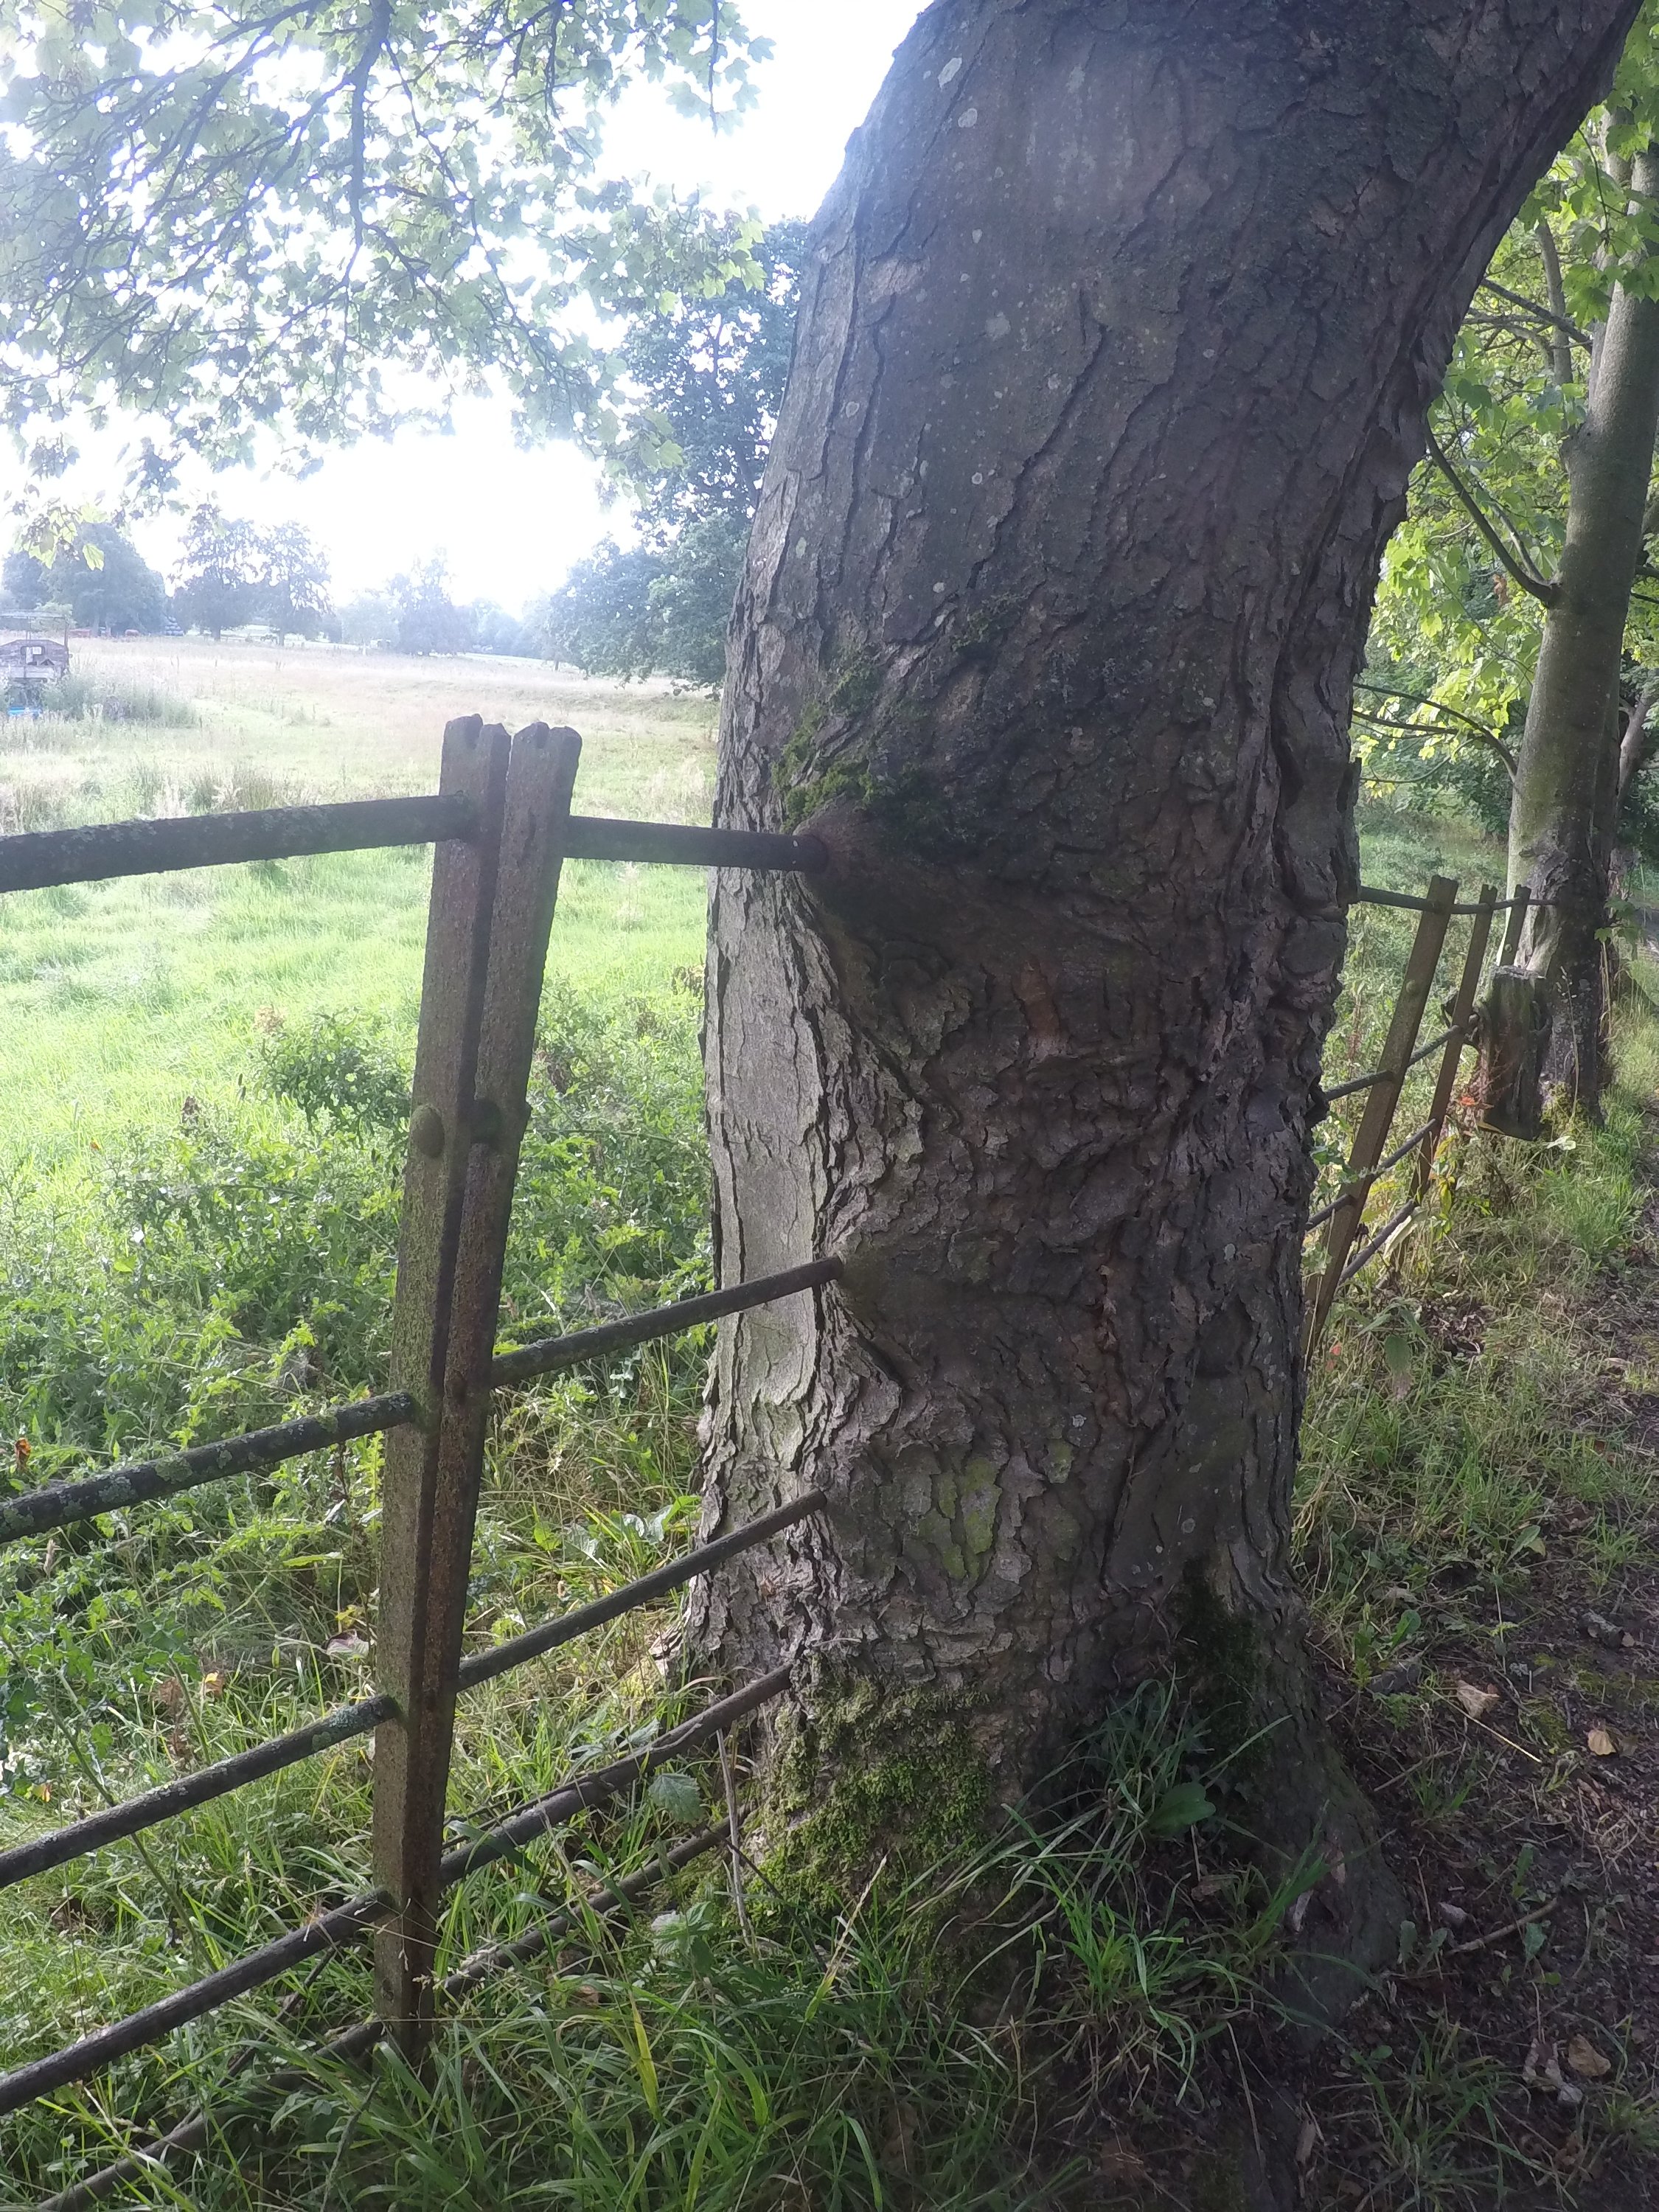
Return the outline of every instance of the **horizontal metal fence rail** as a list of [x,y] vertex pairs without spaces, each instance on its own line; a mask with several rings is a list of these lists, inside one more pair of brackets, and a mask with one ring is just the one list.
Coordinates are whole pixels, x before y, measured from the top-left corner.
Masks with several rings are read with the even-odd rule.
[[[389,1393],[177,1453],[124,1464],[79,1480],[49,1484],[0,1502],[0,1547],[131,1505],[174,1495],[246,1473],[264,1471],[293,1459],[416,1421],[418,1408],[408,1394]],[[489,1372],[493,1388],[514,1388],[539,1376],[838,1280],[842,1263],[830,1257],[714,1292],[697,1295],[594,1328],[531,1343],[496,1356]]]
[[[141,875],[472,838],[479,827],[477,806],[464,794],[436,794],[118,823],[0,837],[0,892],[34,890]],[[816,837],[571,815],[561,842],[564,858],[708,866],[740,866],[811,873],[827,865],[827,850]]]
[[1373,1087],[1388,1075],[1408,1071],[1455,1039],[1466,1035],[1467,1024],[1455,1023],[1413,1052],[1404,1063],[1403,1070],[1376,1069],[1322,1091],[1328,1104]]
[[[465,1961],[440,1984],[440,1995],[449,2002],[470,1993],[495,1974],[526,1962],[566,1942],[590,1916],[608,1925],[621,1919],[665,1878],[729,1841],[725,1824],[701,1831],[665,1850],[659,1859],[632,1875],[587,1893],[581,1913],[562,1909],[510,1942],[489,1947]],[[83,2212],[173,2155],[202,2148],[219,2124],[204,2110],[200,2110],[43,2203],[38,2212]],[[318,2060],[362,2061],[386,2034],[387,2023],[374,2018],[334,2033],[318,2047]],[[254,2094],[268,2103],[307,2086],[315,2077],[295,2066],[279,2069],[255,2087]],[[260,2046],[248,2043],[232,2063],[232,2077],[246,2069]]]
[[[297,1729],[0,1853],[0,1890],[216,1801],[264,1778],[368,1733],[395,1712],[395,1700],[384,1694],[336,1710]],[[598,1598],[462,1662],[457,1676],[459,1690],[492,1680],[655,1601],[821,1510],[828,1501],[824,1492],[814,1490]]]
[[[383,1891],[369,1891],[334,1907],[244,1957],[70,2045],[0,2076],[0,2117],[55,2090],[94,2076],[118,2059],[273,1980],[313,1957],[347,1943],[395,1913],[395,1902]],[[640,1753],[584,1775],[496,1823],[443,1857],[441,1881],[447,1890],[486,1866],[520,1855],[532,1843],[648,1776],[668,1759],[726,1730],[782,1692],[790,1680],[787,1668],[775,1670],[683,1723]]]
[[47,1484],[0,1502],[0,1547],[129,1506],[172,1496],[244,1473],[257,1472],[414,1420],[418,1408],[409,1395],[392,1392],[209,1444],[112,1468],[101,1474],[74,1481]]
[[825,1508],[827,1494],[816,1489],[657,1569],[602,1598],[596,1599],[488,1650],[463,1658],[458,1671],[458,1686],[464,1690],[510,1671],[677,1589]]
[[[1355,891],[1353,902],[1393,908],[1422,914],[1430,910],[1428,902],[1421,896],[1363,884]],[[1514,898],[1493,902],[1489,909],[1483,902],[1453,903],[1448,911],[1452,916],[1474,917],[1485,911],[1504,911],[1517,905],[1523,907],[1528,903],[1548,904],[1553,902],[1534,898],[1525,889]]]
[[[842,1268],[829,1258],[588,1328],[490,1352],[517,1147],[503,1115],[526,1085],[545,945],[564,860],[811,872],[828,866],[827,849],[813,836],[580,817],[568,808],[580,739],[535,723],[515,738],[471,716],[447,726],[437,794],[105,825],[0,838],[0,891],[426,842],[436,845],[393,1335],[410,1381],[375,1397],[0,1499],[0,1546],[385,1432],[407,1504],[427,1478],[403,1449],[412,1431],[436,1441],[441,1540],[428,1529],[418,1591],[404,1579],[395,1606],[401,1635],[424,1605],[463,1589],[471,1522],[463,1493],[482,1469],[482,1431],[455,1428],[447,1382],[434,1401],[419,1347],[471,1340],[465,1372],[473,1401],[487,1408],[491,1393],[834,1282]],[[422,1802],[412,1805],[398,1743],[427,1721],[395,1656],[379,1694],[0,1853],[0,1889],[53,1869],[376,1729],[389,1729],[398,1830],[381,1832],[381,1760],[376,1759],[375,1887],[132,2014],[0,2077],[0,2115],[75,2082],[317,1957],[391,1922],[392,1947],[420,1943],[422,1908],[402,1874],[398,1838],[429,1815],[441,1826],[448,1735],[421,1739]],[[445,1852],[433,1828],[437,1895],[620,1794],[665,1762],[737,1724],[787,1686],[783,1668],[715,1702],[636,1754],[584,1773]],[[669,1593],[822,1510],[827,1499],[815,1490],[484,1653],[459,1655],[459,1614],[453,1621],[438,1687],[449,1700]],[[387,2008],[388,1992],[419,1990],[422,1972],[406,1948],[387,1984],[386,1938],[376,1936],[376,2016],[325,2046],[338,2055],[368,2051],[382,2034],[419,2037],[428,2008]],[[200,2114],[52,2200],[61,2209],[94,2203],[164,2151],[206,2139]],[[456,1995],[569,1930],[566,1913],[466,1963],[441,1986]],[[457,1172],[466,1180],[458,1261],[468,1303],[456,1304],[434,1200],[451,1207]],[[724,1837],[713,1827],[608,1893],[627,1901]],[[406,1268],[411,1193],[418,1188],[413,1267]],[[459,1149],[444,1142],[450,1127],[471,1133]],[[422,1164],[445,1159],[443,1186]]]
[[264,1742],[25,1843],[0,1851],[0,1890],[66,1863],[212,1802],[233,1791],[369,1732],[396,1710],[392,1700],[384,1694],[340,1708],[285,1735]]
[[696,1327],[841,1279],[842,1261],[830,1256],[713,1292],[702,1293],[632,1316],[553,1338],[539,1340],[495,1355],[489,1373],[493,1388],[516,1388],[532,1379]]

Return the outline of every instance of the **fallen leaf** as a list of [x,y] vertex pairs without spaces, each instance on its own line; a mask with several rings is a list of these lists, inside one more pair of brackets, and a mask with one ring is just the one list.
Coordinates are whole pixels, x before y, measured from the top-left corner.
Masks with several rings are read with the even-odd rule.
[[1607,1758],[1616,1755],[1618,1746],[1613,1735],[1605,1729],[1598,1726],[1589,1729],[1585,1741],[1589,1750],[1597,1758]]
[[1480,1719],[1498,1702],[1498,1692],[1493,1688],[1482,1688],[1467,1681],[1460,1681],[1455,1685],[1454,1694],[1458,1704],[1471,1718]]
[[1442,1901],[1437,1907],[1438,1916],[1447,1927],[1455,1932],[1469,1925],[1470,1915],[1466,1910],[1449,1901]]
[[1304,2118],[1297,2139],[1295,2154],[1296,2163],[1299,2166],[1305,2166],[1310,2160],[1322,2139],[1322,2132],[1316,2121],[1310,2116]]
[[1567,2064],[1575,2074],[1584,2079],[1601,2079],[1613,2071],[1612,2063],[1583,2033],[1574,2035],[1568,2042],[1565,2054]]
[[226,1679],[222,1672],[214,1670],[202,1675],[200,1686],[204,1696],[211,1698],[222,1694]]
[[1522,2080],[1527,2087],[1536,2090],[1559,2091],[1563,2086],[1563,2077],[1553,2041],[1535,2037],[1529,2045],[1522,2068]]
[[325,1647],[326,1656],[335,1659],[361,1657],[368,1653],[371,1647],[368,1638],[355,1631],[330,1638]]

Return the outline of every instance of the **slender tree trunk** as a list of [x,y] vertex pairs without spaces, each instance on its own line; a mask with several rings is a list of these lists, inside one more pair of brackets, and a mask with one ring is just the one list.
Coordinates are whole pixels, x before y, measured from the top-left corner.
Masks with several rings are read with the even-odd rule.
[[[1617,687],[1659,420],[1659,301],[1617,286],[1593,355],[1584,421],[1566,442],[1569,512],[1553,604],[1547,615],[1516,776],[1510,827],[1510,890],[1528,884],[1534,896],[1517,959],[1540,1005],[1528,1011],[1523,993],[1510,994],[1522,1018],[1547,1018],[1548,1038],[1542,1065],[1544,1090],[1563,1103],[1595,1114],[1600,1106],[1605,1006],[1603,946],[1620,775]],[[1659,155],[1644,153],[1634,163],[1631,189],[1640,202],[1659,198]],[[1530,1101],[1492,1102],[1496,1109],[1529,1122],[1535,1119]]]
[[771,1746],[775,1821],[856,1764],[855,1805],[912,1824],[973,1783],[1012,1794],[1132,1683],[1182,1657],[1220,1743],[1271,1729],[1236,1768],[1261,1830],[1331,1864],[1306,1933],[1323,1950],[1375,1954],[1396,1902],[1386,1877],[1346,1874],[1376,1839],[1320,1724],[1289,1559],[1309,1134],[1356,875],[1346,712],[1382,544],[1400,513],[1425,411],[1475,282],[1525,191],[1609,76],[1634,0],[938,0],[908,36],[817,224],[790,380],[733,619],[716,812],[726,823],[811,823],[834,857],[813,880],[721,874],[713,892],[707,1049],[723,1279],[838,1252],[845,1281],[721,1327],[708,1411],[705,1527],[712,1531],[813,1481],[831,1492],[829,1517],[718,1580],[696,1626],[702,1656],[736,1673],[793,1659],[798,1695]]

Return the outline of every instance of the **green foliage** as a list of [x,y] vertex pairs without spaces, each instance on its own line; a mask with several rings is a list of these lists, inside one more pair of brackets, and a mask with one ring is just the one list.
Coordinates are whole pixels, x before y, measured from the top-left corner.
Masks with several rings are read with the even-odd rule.
[[[1659,214],[1629,192],[1630,162],[1659,123],[1659,14],[1650,6],[1629,37],[1613,101],[1593,112],[1543,179],[1498,251],[1457,337],[1442,392],[1430,413],[1433,447],[1412,481],[1408,514],[1388,546],[1352,727],[1355,746],[1374,785],[1467,810],[1492,830],[1507,823],[1510,762],[1518,746],[1547,609],[1527,580],[1550,584],[1562,549],[1568,498],[1567,460],[1573,431],[1584,415],[1593,326],[1605,316],[1613,286],[1659,296]],[[1620,705],[1626,718],[1659,661],[1659,602],[1639,580],[1628,607]],[[1641,853],[1659,854],[1655,777],[1644,767],[1627,793],[1618,834]],[[1469,514],[1452,470],[1507,550],[1502,558]]]
[[218,638],[224,629],[254,623],[266,623],[281,634],[315,635],[331,620],[326,561],[305,530],[289,522],[265,530],[244,520],[227,517],[214,501],[201,502],[191,514],[176,579],[176,605],[185,621]]
[[641,203],[599,169],[605,112],[630,80],[666,80],[679,102],[726,112],[746,101],[750,39],[729,0],[577,0],[559,8],[465,4],[439,27],[421,13],[329,4],[273,15],[257,8],[93,2],[73,15],[13,9],[0,76],[0,185],[9,215],[0,246],[0,406],[15,426],[88,404],[130,406],[167,422],[170,447],[146,451],[139,470],[147,493],[165,489],[179,448],[245,459],[260,425],[307,442],[348,441],[497,379],[529,428],[614,438],[610,370],[595,353],[592,316],[626,313],[676,283],[717,282],[749,267],[747,228],[711,228],[666,203]]
[[[721,287],[687,288],[632,319],[619,351],[631,395],[611,465],[635,503],[644,542],[627,550],[609,541],[536,611],[545,652],[592,672],[629,678],[656,672],[697,684],[715,685],[724,678],[726,629],[788,365],[805,238],[799,224],[775,224],[752,246],[759,281],[734,276]],[[720,231],[735,250],[744,234],[729,217]]]
[[144,562],[126,537],[112,524],[83,520],[75,525],[72,540],[47,563],[21,546],[7,557],[4,567],[5,595],[13,605],[26,611],[50,602],[68,606],[77,626],[123,633],[131,629],[150,634],[167,628],[167,594],[163,579]]
[[400,651],[417,655],[456,653],[471,649],[475,639],[471,610],[457,605],[449,594],[447,565],[441,556],[433,556],[410,574],[398,574],[387,587],[387,595],[397,614],[394,642]]
[[297,1108],[313,1127],[336,1126],[365,1137],[401,1132],[407,1121],[410,1101],[409,1073],[381,1032],[345,1015],[325,1014],[297,1030],[281,1025],[267,1031],[260,1052],[260,1079],[270,1095]]

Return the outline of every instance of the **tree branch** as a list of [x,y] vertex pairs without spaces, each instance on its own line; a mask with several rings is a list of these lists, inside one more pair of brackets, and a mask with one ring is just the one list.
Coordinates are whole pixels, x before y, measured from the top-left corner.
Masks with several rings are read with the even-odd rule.
[[1425,430],[1429,453],[1447,479],[1457,498],[1509,575],[1523,590],[1547,607],[1559,603],[1559,589],[1554,583],[1535,574],[1505,543],[1468,490],[1435,438],[1432,429],[1425,424]]
[[1553,364],[1558,385],[1564,387],[1571,378],[1571,325],[1567,323],[1564,283],[1559,251],[1547,222],[1540,220],[1536,228],[1536,237],[1544,266],[1553,327]]
[[1490,731],[1473,724],[1461,728],[1450,724],[1427,724],[1397,720],[1356,708],[1351,710],[1351,717],[1383,729],[1410,734],[1440,732],[1468,738],[1492,750],[1501,761],[1512,783],[1516,775],[1516,757]]
[[1478,289],[1491,292],[1562,331],[1569,339],[1589,349],[1592,342],[1590,335],[1571,322],[1562,313],[1558,313],[1489,278],[1483,278]]

